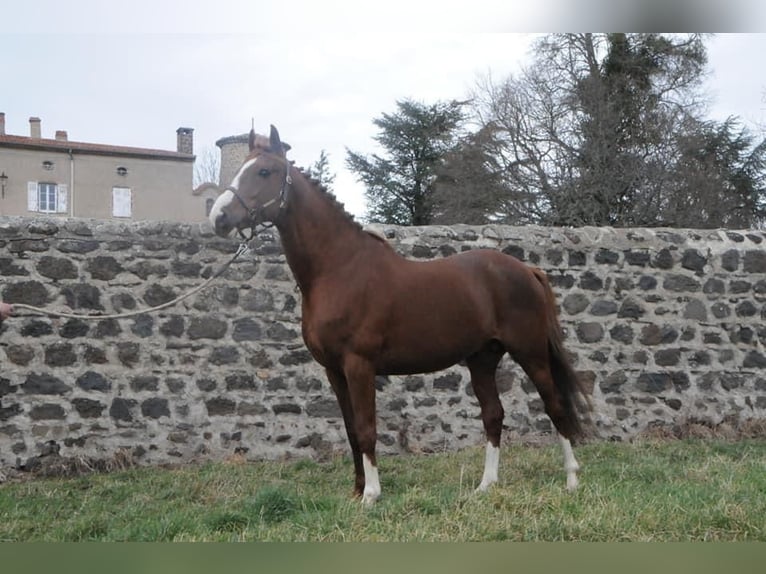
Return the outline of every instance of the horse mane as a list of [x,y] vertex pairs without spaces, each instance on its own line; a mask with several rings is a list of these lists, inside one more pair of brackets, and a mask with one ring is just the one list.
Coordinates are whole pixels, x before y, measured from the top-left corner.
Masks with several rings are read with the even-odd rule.
[[295,166],[307,181],[319,192],[321,196],[325,198],[335,210],[343,216],[343,218],[359,231],[367,234],[381,241],[386,242],[383,238],[378,235],[368,231],[355,219],[354,215],[349,213],[345,208],[344,204],[338,201],[335,195],[327,189],[327,187],[319,180],[311,175],[309,171],[302,167]]

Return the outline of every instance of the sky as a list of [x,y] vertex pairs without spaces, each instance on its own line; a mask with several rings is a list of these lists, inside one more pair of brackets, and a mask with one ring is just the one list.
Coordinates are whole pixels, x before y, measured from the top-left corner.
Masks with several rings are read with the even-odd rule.
[[597,6],[601,0],[515,2],[510,0],[443,1],[439,2],[393,0],[376,3],[342,0],[292,0],[288,3],[228,0],[209,2],[135,0],[121,4],[96,0],[30,1],[4,6],[0,30],[0,112],[6,113],[6,134],[29,135],[29,116],[41,117],[43,137],[53,138],[56,130],[67,130],[69,140],[174,150],[177,127],[193,127],[195,151],[200,156],[222,137],[248,132],[252,120],[257,132],[266,133],[272,123],[292,148],[288,156],[300,166],[312,165],[324,149],[328,155],[336,194],[350,212],[361,217],[364,211],[364,188],[345,167],[346,149],[367,154],[376,152],[374,119],[396,110],[396,101],[407,98],[426,103],[465,98],[483,74],[500,81],[529,62],[530,45],[538,35],[523,30],[584,31],[600,28],[646,31],[666,25],[695,31],[716,30],[733,33],[718,34],[707,43],[710,73],[705,86],[713,102],[709,116],[719,120],[733,114],[753,125],[766,121],[766,68],[758,58],[766,52],[766,13],[766,2],[729,0],[725,13],[712,8],[690,11],[686,0],[649,1],[649,11],[635,12],[635,3],[607,2],[614,9],[608,20],[582,20],[582,10]]

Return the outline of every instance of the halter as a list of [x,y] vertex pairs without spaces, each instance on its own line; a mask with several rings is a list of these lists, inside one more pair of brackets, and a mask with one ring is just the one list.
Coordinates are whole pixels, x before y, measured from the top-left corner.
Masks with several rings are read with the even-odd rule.
[[[276,202],[278,198],[273,198],[262,205],[249,208],[238,192],[238,187],[231,185],[226,187],[224,191],[231,191],[236,198],[247,212],[247,217],[250,224],[250,236],[246,237],[243,229],[238,227],[237,232],[242,239],[247,242],[251,241],[257,234],[256,228],[260,225],[263,230],[268,229],[276,225],[276,221],[284,211],[287,205],[288,193],[288,189],[292,182],[290,171],[291,166],[289,161],[285,159],[286,163],[286,174],[278,197],[279,203],[279,210],[277,215],[273,221],[265,223],[259,219],[265,209]],[[257,198],[258,194],[257,192],[253,198]]]

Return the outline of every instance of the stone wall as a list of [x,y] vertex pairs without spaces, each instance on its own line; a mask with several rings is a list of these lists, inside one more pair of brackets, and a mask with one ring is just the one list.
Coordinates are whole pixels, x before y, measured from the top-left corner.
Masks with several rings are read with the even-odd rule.
[[[86,321],[20,315],[4,323],[0,336],[0,467],[18,465],[54,446],[65,456],[108,458],[123,452],[144,463],[224,458],[237,452],[251,458],[275,458],[287,455],[323,457],[335,451],[347,452],[343,421],[321,369],[313,362],[300,337],[300,299],[276,237],[268,231],[254,245],[254,255],[246,255],[204,291],[169,309],[128,319]],[[650,426],[696,420],[717,423],[726,418],[759,419],[766,417],[766,253],[763,232],[583,228],[579,229],[453,226],[414,228],[379,227],[398,251],[414,259],[430,259],[484,246],[501,250],[547,270],[558,296],[569,350],[576,356],[576,368],[592,391],[597,436],[607,440],[626,440]],[[213,236],[206,224],[135,223],[7,218],[0,222],[0,297],[63,311],[115,313],[160,304],[200,284],[230,258],[238,243]],[[459,366],[435,374],[377,379],[381,452],[434,451],[483,444],[483,432],[466,370]],[[551,427],[536,393],[518,367],[506,360],[497,374],[511,440],[549,434]]]

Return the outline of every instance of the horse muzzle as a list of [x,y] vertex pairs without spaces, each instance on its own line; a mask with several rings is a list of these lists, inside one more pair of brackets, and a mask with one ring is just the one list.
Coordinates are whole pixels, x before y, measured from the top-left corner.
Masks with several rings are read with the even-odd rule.
[[233,195],[230,190],[225,190],[217,199],[211,209],[209,216],[210,223],[216,234],[222,237],[228,236],[237,224],[228,213],[229,209],[225,209],[231,202]]
[[218,236],[223,237],[228,237],[231,233],[235,226],[229,219],[225,212],[222,212],[216,216],[215,219],[211,218],[210,220],[214,231]]

